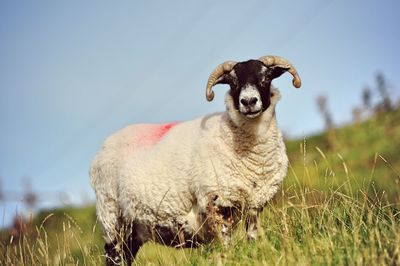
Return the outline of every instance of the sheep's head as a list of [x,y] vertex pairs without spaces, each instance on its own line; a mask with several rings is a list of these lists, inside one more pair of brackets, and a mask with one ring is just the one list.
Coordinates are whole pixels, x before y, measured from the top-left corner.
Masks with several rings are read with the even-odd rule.
[[229,93],[233,100],[234,108],[247,118],[256,118],[270,106],[271,94],[271,84],[272,80],[280,76],[287,71],[293,75],[293,85],[297,88],[301,87],[301,82],[297,72],[293,66],[286,60],[280,57],[274,56],[265,56],[257,60],[251,60],[243,62],[226,61],[218,66],[211,74],[208,81],[206,93],[207,100],[211,101],[215,95],[211,88],[217,84],[230,84],[230,89]]

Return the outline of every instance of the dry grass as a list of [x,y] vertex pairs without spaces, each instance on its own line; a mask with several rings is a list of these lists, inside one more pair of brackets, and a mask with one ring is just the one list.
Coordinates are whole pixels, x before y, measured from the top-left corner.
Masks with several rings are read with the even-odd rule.
[[[295,141],[287,143],[291,164],[283,189],[265,209],[261,216],[261,232],[257,243],[247,243],[242,225],[236,233],[228,249],[217,243],[202,246],[196,249],[174,249],[151,243],[146,244],[139,252],[135,264],[141,265],[329,265],[400,265],[400,188],[399,161],[400,126],[392,121],[400,121],[399,109],[389,121],[394,127],[389,128],[378,118],[357,126],[342,129],[335,134],[337,143],[334,148],[324,147],[324,135],[314,137],[306,141]],[[100,265],[104,263],[103,248],[100,231],[97,225],[93,206],[79,209],[64,209],[42,212],[33,219],[30,232],[19,238],[12,238],[6,230],[0,233],[0,265]]]

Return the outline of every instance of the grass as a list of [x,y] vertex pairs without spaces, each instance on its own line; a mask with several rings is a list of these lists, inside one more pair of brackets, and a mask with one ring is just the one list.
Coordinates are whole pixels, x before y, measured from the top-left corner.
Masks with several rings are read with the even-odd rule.
[[[218,243],[209,244],[196,249],[174,249],[151,243],[146,244],[140,251],[136,261],[136,265],[318,265],[400,265],[400,155],[398,151],[400,146],[400,108],[392,113],[376,117],[357,125],[347,126],[328,133],[314,136],[307,139],[287,142],[290,165],[288,176],[281,191],[265,209],[261,216],[261,231],[257,243],[248,243],[245,239],[244,230],[241,226],[234,236],[230,248],[224,248]],[[0,232],[0,265],[100,265],[104,263],[103,244],[99,227],[96,223],[94,206],[88,206],[83,208],[68,208],[44,211],[36,215],[31,222],[30,231],[19,238],[12,238],[7,230]]]

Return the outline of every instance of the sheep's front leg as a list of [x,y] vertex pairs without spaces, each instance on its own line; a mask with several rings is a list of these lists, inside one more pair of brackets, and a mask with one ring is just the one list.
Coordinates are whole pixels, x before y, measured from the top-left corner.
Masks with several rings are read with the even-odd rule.
[[224,221],[223,221],[220,227],[220,237],[224,246],[224,247],[228,247],[231,241],[232,229],[232,227],[228,220],[227,222],[226,220]]
[[246,216],[245,222],[247,237],[249,241],[255,241],[257,237],[258,225],[259,223],[258,218],[260,211],[256,209],[251,209],[247,211]]
[[220,239],[224,246],[228,246],[231,240],[232,232],[238,221],[238,212],[236,208],[232,206],[226,202],[222,201],[218,196],[214,196],[209,202],[207,209],[207,223],[209,226],[210,230],[214,236]]

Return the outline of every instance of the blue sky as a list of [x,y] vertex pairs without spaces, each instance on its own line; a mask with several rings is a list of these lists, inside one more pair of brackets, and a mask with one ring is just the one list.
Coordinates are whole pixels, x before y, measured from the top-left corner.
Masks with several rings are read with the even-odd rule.
[[[283,96],[277,111],[280,127],[290,136],[305,137],[323,129],[323,122],[317,111],[315,99],[320,94],[327,95],[335,123],[339,125],[351,121],[351,109],[360,103],[361,89],[366,85],[374,86],[374,75],[381,70],[392,86],[393,99],[399,97],[400,30],[399,1],[325,1],[315,0],[293,1],[120,1],[0,1],[0,174],[3,191],[22,191],[28,177],[35,191],[39,192],[41,208],[61,204],[57,194],[62,191],[69,195],[71,202],[77,204],[95,198],[89,184],[88,169],[91,159],[106,137],[120,128],[132,123],[176,121],[186,120],[224,109],[223,100],[228,87],[220,86],[215,87],[216,97],[212,103],[207,102],[204,95],[205,85],[209,74],[216,65],[226,60],[242,61],[268,54],[280,55],[290,60],[296,67],[303,81],[303,87],[299,90],[292,89],[290,75],[284,75],[274,83],[280,89]],[[22,209],[21,201],[2,202],[3,224],[8,222],[17,209]]]

